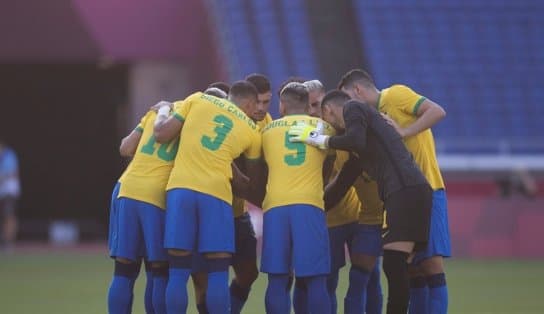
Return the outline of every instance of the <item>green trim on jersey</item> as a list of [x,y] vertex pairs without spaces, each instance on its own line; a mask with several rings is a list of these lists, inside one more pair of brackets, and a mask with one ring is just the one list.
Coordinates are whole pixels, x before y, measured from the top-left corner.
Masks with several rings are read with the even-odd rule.
[[174,113],[173,116],[175,118],[181,122],[183,123],[185,120],[180,114],[176,113]]
[[376,107],[376,108],[379,112],[380,105],[380,102],[382,94],[381,90],[380,92],[377,100]]
[[143,132],[143,128],[141,126],[137,126],[134,130],[134,131],[142,133]]
[[426,100],[426,97],[422,96],[416,103],[413,110],[413,115],[417,116],[417,111],[418,113],[419,108],[423,102],[424,101]]

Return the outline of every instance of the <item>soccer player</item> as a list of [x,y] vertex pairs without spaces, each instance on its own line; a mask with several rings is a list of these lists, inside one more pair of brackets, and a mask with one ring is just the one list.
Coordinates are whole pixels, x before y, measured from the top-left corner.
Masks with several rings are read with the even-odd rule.
[[[297,277],[303,277],[306,283],[308,292],[308,310],[312,313],[330,313],[330,306],[326,286],[326,277],[330,270],[329,242],[323,206],[323,165],[327,156],[327,152],[289,141],[288,130],[294,124],[303,123],[315,126],[323,122],[319,119],[305,115],[308,103],[308,92],[304,84],[292,82],[284,87],[280,95],[280,113],[284,117],[269,124],[263,131],[263,152],[269,170],[266,196],[263,203],[264,216],[263,229],[263,250],[260,270],[268,274],[268,284],[265,300],[267,313],[290,313],[289,276],[292,270]],[[324,123],[324,132],[332,135],[334,131],[330,125]]]
[[[349,94],[336,90],[327,93],[322,102],[323,118],[343,134],[336,136],[323,135],[314,127],[306,125],[296,125],[289,130],[292,136],[289,140],[295,142],[303,142],[324,149],[331,148],[349,151],[358,157],[348,160],[338,175],[337,186],[351,186],[356,178],[364,171],[377,182],[379,194],[388,212],[387,217],[388,230],[383,237],[383,266],[388,282],[389,291],[387,313],[407,313],[409,297],[409,286],[407,264],[408,256],[414,251],[418,251],[425,247],[427,243],[432,197],[432,190],[403,143],[401,138],[394,128],[387,123],[376,109],[364,103],[351,100]],[[332,188],[328,193],[335,194]]]
[[209,313],[230,313],[230,300],[228,284],[228,269],[234,249],[234,221],[232,209],[231,166],[233,160],[242,154],[247,158],[245,164],[249,178],[258,180],[260,169],[259,161],[261,150],[261,137],[257,127],[247,114],[255,110],[257,99],[257,90],[250,82],[240,81],[233,84],[229,92],[229,99],[225,100],[198,92],[175,104],[174,114],[169,117],[167,107],[159,109],[154,132],[158,142],[168,141],[180,135],[180,145],[167,187],[167,209],[164,246],[168,250],[170,266],[166,298],[168,313],[185,313],[187,308],[187,297],[186,284],[192,268],[192,252],[204,253],[207,262],[208,280],[206,302]]
[[410,308],[412,313],[434,313],[439,314],[447,312],[448,300],[446,281],[444,272],[443,257],[451,257],[451,251],[448,222],[447,204],[444,184],[438,164],[435,151],[435,145],[431,127],[440,121],[446,114],[443,108],[434,102],[416,93],[408,87],[403,85],[394,85],[381,91],[377,89],[370,75],[365,71],[356,69],[347,73],[342,80],[342,89],[354,99],[365,103],[375,108],[386,115],[387,121],[396,129],[403,139],[406,146],[433,189],[433,193],[429,242],[426,250],[417,253],[412,261],[413,268],[412,272],[421,275],[411,278],[411,289]]
[[[126,170],[119,179],[112,196],[112,206],[110,214],[110,254],[115,260],[115,270],[108,297],[108,307],[110,313],[129,313],[132,303],[132,294],[134,282],[138,276],[142,252],[145,252],[146,266],[148,273],[148,285],[146,291],[146,311],[157,313],[166,313],[165,298],[165,290],[168,277],[167,255],[162,245],[164,234],[165,204],[166,206],[165,190],[179,143],[177,137],[163,144],[158,144],[153,134],[154,121],[157,114],[154,110],[150,110],[141,120],[137,127],[126,137],[121,141],[120,152],[122,156],[133,158]],[[170,106],[168,102],[162,102],[158,105]]]
[[18,164],[17,156],[13,150],[0,140],[0,216],[2,224],[2,232],[0,235],[0,249],[10,250],[14,243],[17,230],[17,220],[15,212],[16,204],[20,194],[20,188]]

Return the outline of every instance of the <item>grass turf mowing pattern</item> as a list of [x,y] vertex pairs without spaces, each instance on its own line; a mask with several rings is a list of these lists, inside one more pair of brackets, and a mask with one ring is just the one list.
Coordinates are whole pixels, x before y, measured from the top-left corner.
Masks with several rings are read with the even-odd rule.
[[[113,264],[109,258],[96,254],[28,254],[4,255],[0,253],[0,313],[22,314],[33,313],[63,313],[94,314],[107,312],[107,293],[113,270]],[[450,297],[450,313],[544,313],[544,298],[540,297],[544,280],[544,261],[501,261],[491,260],[481,261],[452,259],[446,263]],[[265,275],[261,274],[253,288],[243,313],[264,313],[264,295],[267,281]],[[143,294],[145,283],[145,274],[142,269],[135,291],[134,313],[143,314]],[[343,312],[343,297],[347,288],[347,266],[341,274],[338,292],[339,313]],[[197,313],[193,300],[192,285],[188,287],[190,301],[188,313]],[[385,281],[382,277],[383,290],[386,291]]]

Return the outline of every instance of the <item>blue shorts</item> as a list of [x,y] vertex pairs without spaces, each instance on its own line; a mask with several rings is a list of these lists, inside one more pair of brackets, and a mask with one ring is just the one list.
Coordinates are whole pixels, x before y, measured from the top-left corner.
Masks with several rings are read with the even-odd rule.
[[331,260],[331,271],[336,271],[343,267],[346,263],[345,256],[345,244],[348,244],[348,247],[350,247],[356,232],[357,226],[357,222],[355,222],[328,228],[330,248]]
[[122,197],[117,199],[116,205],[117,214],[111,227],[110,240],[110,256],[115,257],[120,257],[135,261],[141,257],[143,252],[147,260],[152,262],[157,261],[167,261],[167,256],[166,251],[163,247],[162,242],[164,235],[164,230],[165,212],[160,208],[148,203],[135,200],[128,198]]
[[349,248],[351,253],[360,254],[379,257],[378,256],[382,255],[382,225],[357,224],[354,238]]
[[178,188],[167,191],[167,201],[166,222],[164,243],[164,247],[168,249],[176,249],[202,253],[213,252],[225,252],[234,253],[234,219],[231,205],[224,201],[210,195],[187,189]]
[[446,192],[442,189],[433,191],[431,219],[429,238],[427,248],[423,251],[416,253],[412,263],[417,264],[426,259],[434,256],[451,257],[451,248],[449,231],[448,214]]
[[324,211],[314,206],[301,204],[296,204],[271,208],[264,214],[263,229],[263,248],[261,262],[261,271],[270,274],[288,274],[293,270],[296,276],[301,277],[330,274],[330,264],[329,241],[325,215]]
[[249,260],[253,261],[257,259],[257,253],[256,251],[257,241],[256,237],[249,213],[246,212],[240,216],[235,218],[234,225],[235,223],[235,244],[236,250],[232,260],[233,264],[243,260]]
[[118,216],[118,195],[120,188],[120,184],[121,183],[117,182],[113,190],[111,198],[110,206],[110,210],[108,240],[108,248],[111,253],[113,248],[113,243],[116,243],[117,239],[117,233],[113,231],[116,230],[118,223],[117,224]]

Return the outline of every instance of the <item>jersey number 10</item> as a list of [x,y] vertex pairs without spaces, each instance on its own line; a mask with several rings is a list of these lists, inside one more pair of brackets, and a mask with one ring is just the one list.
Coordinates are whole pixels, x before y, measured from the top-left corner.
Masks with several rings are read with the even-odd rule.
[[[161,144],[158,149],[157,156],[161,159],[168,162],[173,161],[177,153],[179,145],[179,137],[174,140],[168,143]],[[156,148],[155,150],[156,138],[152,135],[147,142],[141,149],[141,152],[148,155],[154,155]]]

